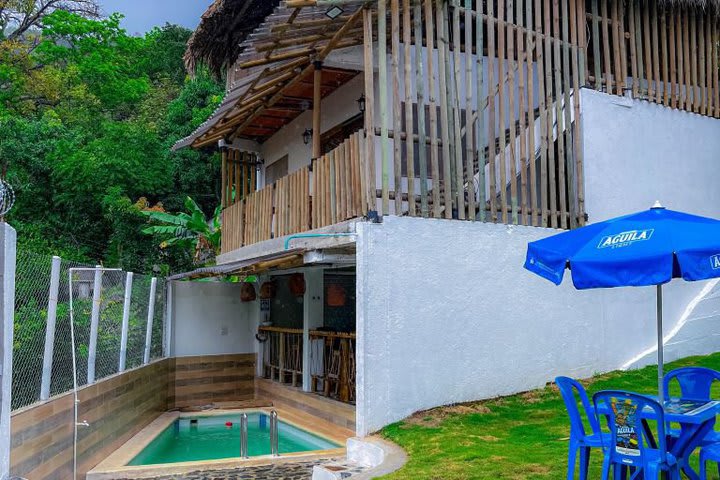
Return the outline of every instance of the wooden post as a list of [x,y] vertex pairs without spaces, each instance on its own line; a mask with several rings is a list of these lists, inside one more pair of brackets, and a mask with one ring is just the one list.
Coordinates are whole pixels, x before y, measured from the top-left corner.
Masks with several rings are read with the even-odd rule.
[[378,0],[378,67],[380,107],[381,129],[382,197],[382,206],[381,215],[389,213],[389,160],[388,156],[389,140],[388,130],[389,130],[388,106],[387,49],[387,0]]
[[222,151],[221,174],[221,205],[224,209],[226,207],[227,191],[227,171],[228,149],[223,147]]
[[374,70],[372,9],[366,9],[364,12],[363,22],[364,30],[364,55],[365,69],[364,73],[365,85],[366,108],[365,113],[365,152],[363,152],[363,161],[361,164],[366,166],[361,174],[365,178],[367,193],[366,197],[367,210],[376,210],[376,166],[375,141],[375,119],[374,115],[375,99]]
[[56,324],[57,308],[59,289],[61,258],[57,256],[53,256],[52,261],[50,283],[48,302],[47,318],[43,362],[43,368],[41,381],[40,400],[43,401],[48,399],[50,395],[50,390],[53,360]]
[[322,90],[322,62],[317,60],[314,64],[313,91],[313,118],[312,151],[313,159],[319,158],[321,154],[321,112]]
[[[414,45],[415,47],[415,64],[417,100],[417,111],[416,109],[418,128],[418,144],[420,184],[420,209],[422,217],[429,217],[428,198],[428,175],[425,112],[425,70],[423,62],[423,57],[421,36],[423,31],[422,26],[422,6],[419,2],[414,6],[413,19],[413,26],[416,37]],[[431,136],[435,136],[435,132],[431,132]]]

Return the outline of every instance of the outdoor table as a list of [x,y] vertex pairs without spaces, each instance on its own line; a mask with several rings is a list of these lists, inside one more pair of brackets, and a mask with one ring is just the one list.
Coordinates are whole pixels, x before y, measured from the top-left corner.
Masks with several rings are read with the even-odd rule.
[[[676,423],[680,425],[680,434],[672,443],[668,443],[668,450],[677,460],[683,472],[692,480],[699,480],[699,475],[689,466],[689,458],[692,453],[701,443],[703,439],[713,428],[713,421],[720,412],[720,401],[699,401],[676,398],[671,398],[663,403],[666,422]],[[644,416],[643,423],[649,439],[653,438],[646,420],[657,420],[655,412],[647,409]],[[606,404],[600,403],[597,407],[598,415],[608,416],[611,412]]]

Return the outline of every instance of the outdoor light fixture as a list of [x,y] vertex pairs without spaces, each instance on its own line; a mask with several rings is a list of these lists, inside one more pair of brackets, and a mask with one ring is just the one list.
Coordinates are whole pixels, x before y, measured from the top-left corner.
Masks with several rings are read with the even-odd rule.
[[313,130],[308,128],[307,127],[302,135],[304,144],[307,145],[309,144],[312,138],[313,134]]
[[366,109],[366,98],[364,94],[364,92],[357,100],[359,111],[364,114]]
[[335,19],[341,15],[344,11],[343,9],[338,6],[333,6],[333,7],[326,11],[325,13],[329,18],[334,20]]

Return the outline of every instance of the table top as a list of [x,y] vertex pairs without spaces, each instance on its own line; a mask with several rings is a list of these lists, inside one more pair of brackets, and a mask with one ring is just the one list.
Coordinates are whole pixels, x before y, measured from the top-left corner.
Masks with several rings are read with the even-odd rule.
[[[701,424],[716,417],[720,412],[720,401],[715,400],[705,401],[698,401],[689,399],[671,398],[664,402],[665,420],[671,422],[690,424]],[[597,406],[598,414],[607,416],[610,412],[608,406],[600,402]],[[654,413],[651,409],[645,409],[645,418],[656,419]]]

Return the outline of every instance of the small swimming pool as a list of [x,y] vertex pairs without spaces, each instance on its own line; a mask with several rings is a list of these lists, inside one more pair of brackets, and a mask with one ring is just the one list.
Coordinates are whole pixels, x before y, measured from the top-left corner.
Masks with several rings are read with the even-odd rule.
[[[240,414],[239,414],[185,417],[178,418],[126,465],[132,466],[151,465],[206,460],[213,460],[240,457]],[[279,453],[304,452],[339,448],[340,445],[286,423],[278,421]],[[270,437],[270,416],[263,412],[248,412],[248,455],[251,457],[271,454]]]

